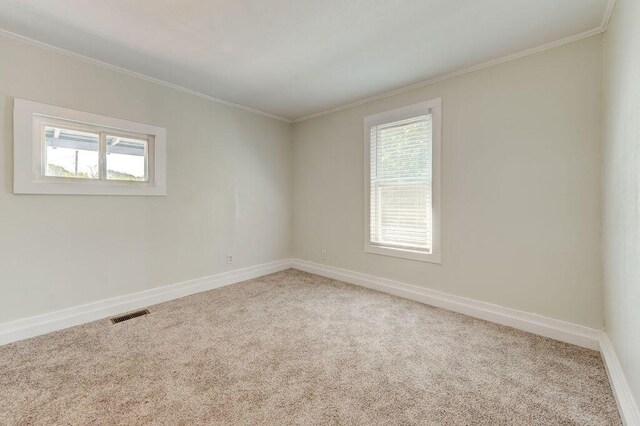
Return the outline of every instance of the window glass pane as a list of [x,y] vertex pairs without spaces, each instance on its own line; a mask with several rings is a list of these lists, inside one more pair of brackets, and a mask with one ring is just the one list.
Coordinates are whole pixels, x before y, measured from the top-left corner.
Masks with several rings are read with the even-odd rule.
[[44,169],[44,176],[94,179],[99,179],[98,165],[99,161],[99,134],[52,126],[44,125],[44,141],[46,149],[46,163]]
[[139,181],[147,181],[145,156],[147,152],[147,141],[145,140],[111,135],[107,135],[106,140],[106,165],[107,169],[106,176],[108,180]]
[[431,148],[431,114],[410,119],[388,123],[372,127],[370,137],[371,151],[370,202],[370,242],[382,246],[412,249],[422,251],[430,251],[432,242]]

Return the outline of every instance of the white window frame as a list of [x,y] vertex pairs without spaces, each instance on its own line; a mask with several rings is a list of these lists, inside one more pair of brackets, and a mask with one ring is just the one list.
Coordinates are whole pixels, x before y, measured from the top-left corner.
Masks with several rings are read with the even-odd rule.
[[[166,195],[166,129],[159,127],[100,115],[16,98],[14,104],[14,194],[55,194],[161,196]],[[46,158],[43,140],[44,124],[70,128],[99,134],[101,147],[99,151],[100,179],[74,178],[45,176],[44,162]],[[146,140],[145,171],[146,181],[130,181],[106,179],[106,154],[105,140],[107,134]]]
[[[441,177],[441,124],[442,112],[441,99],[437,98],[420,103],[364,117],[364,180],[365,184],[364,199],[364,251],[371,254],[391,256],[407,259],[441,264],[441,193],[440,189]],[[370,241],[370,193],[371,177],[370,172],[371,158],[370,147],[371,127],[388,123],[412,118],[428,114],[430,111],[432,115],[432,177],[431,181],[432,189],[432,247],[430,252],[376,245]]]

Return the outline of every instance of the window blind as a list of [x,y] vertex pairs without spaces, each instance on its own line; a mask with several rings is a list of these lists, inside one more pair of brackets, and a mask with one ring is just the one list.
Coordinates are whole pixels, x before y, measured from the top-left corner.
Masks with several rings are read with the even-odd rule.
[[370,243],[380,246],[431,252],[433,234],[432,215],[432,116],[430,113],[418,117],[372,126],[370,130],[370,159],[371,163],[370,190]]

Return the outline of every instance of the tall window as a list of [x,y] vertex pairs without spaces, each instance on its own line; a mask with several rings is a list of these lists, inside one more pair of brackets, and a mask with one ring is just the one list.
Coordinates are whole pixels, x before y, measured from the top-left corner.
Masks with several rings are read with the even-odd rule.
[[367,168],[365,250],[370,253],[387,255],[440,263],[439,224],[439,175],[440,99],[365,117]]

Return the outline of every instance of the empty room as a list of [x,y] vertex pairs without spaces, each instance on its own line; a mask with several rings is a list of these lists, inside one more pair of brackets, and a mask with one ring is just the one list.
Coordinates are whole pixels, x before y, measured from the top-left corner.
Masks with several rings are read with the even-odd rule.
[[0,425],[316,425],[640,425],[640,0],[0,0]]

